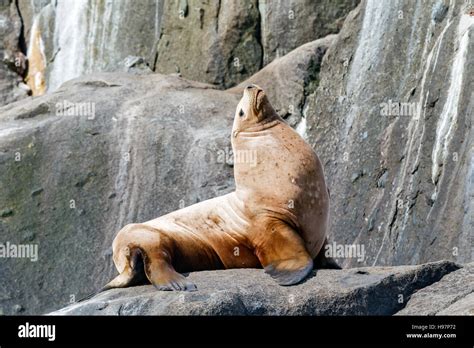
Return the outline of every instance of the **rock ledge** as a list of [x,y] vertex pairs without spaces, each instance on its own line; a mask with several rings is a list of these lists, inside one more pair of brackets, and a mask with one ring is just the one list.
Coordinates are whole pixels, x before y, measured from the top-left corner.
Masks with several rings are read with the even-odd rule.
[[[339,270],[316,270],[308,280],[296,286],[288,287],[278,286],[263,270],[253,269],[241,269],[195,272],[189,274],[189,278],[198,286],[198,292],[161,292],[148,285],[124,289],[109,290],[83,302],[74,304],[51,314],[56,315],[393,315],[400,311],[409,314],[425,313],[427,308],[436,305],[426,302],[423,306],[418,299],[416,310],[409,309],[410,303],[420,296],[416,292],[420,290],[426,294],[430,288],[442,285],[443,279],[454,275],[472,277],[472,264],[462,267],[448,260],[414,266],[380,267],[370,267]],[[457,291],[467,297],[457,298],[468,306],[469,284],[466,277],[465,289]],[[452,289],[443,287],[438,289],[437,296]],[[443,314],[456,314],[456,312],[443,311]],[[455,307],[451,300],[450,309]],[[474,306],[471,300],[471,313]]]

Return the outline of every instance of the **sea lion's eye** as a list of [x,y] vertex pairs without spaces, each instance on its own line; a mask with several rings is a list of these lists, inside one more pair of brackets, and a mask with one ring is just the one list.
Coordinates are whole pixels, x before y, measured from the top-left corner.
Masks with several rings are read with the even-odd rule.
[[239,116],[242,117],[244,114],[243,110],[241,109],[239,112]]

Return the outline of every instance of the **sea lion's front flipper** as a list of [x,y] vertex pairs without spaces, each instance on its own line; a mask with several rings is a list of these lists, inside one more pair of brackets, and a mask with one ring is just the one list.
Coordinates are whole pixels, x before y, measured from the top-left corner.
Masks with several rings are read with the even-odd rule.
[[256,254],[266,273],[270,275],[279,285],[291,285],[299,283],[310,273],[313,268],[313,261],[306,249],[302,238],[290,226],[283,222],[277,220],[267,224],[266,230],[259,239],[256,244]]

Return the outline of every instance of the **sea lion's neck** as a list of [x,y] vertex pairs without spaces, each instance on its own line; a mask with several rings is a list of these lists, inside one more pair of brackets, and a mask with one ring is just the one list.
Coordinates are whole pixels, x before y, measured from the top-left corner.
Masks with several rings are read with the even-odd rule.
[[270,120],[266,120],[253,126],[247,127],[241,130],[240,133],[257,133],[273,127],[277,125],[277,124],[281,122],[280,120],[275,118],[275,119]]
[[232,133],[233,138],[237,137],[239,133],[257,133],[273,127],[282,122],[286,122],[274,111],[271,115],[266,117],[261,121],[253,125],[243,126],[237,122],[234,122]]

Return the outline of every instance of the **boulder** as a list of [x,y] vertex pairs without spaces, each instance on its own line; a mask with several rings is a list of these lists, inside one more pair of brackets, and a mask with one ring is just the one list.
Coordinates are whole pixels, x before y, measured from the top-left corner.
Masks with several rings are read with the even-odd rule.
[[416,266],[384,267],[374,267],[339,270],[318,270],[313,272],[309,279],[298,285],[287,287],[279,286],[263,270],[249,269],[241,269],[195,272],[189,274],[188,278],[197,285],[198,290],[194,292],[168,292],[158,291],[150,285],[121,289],[114,289],[99,294],[88,300],[74,304],[50,314],[57,315],[391,315],[402,309],[413,292],[436,282],[445,275],[458,269],[457,265],[451,262],[438,262]]
[[413,294],[403,310],[399,311],[396,315],[474,315],[474,263],[469,263],[462,268],[443,277],[440,281],[420,290]]

